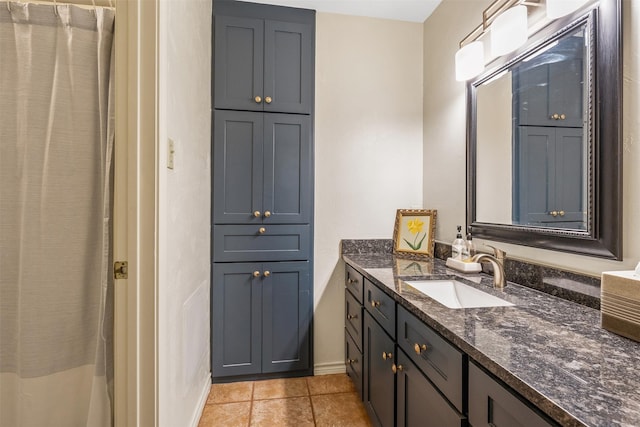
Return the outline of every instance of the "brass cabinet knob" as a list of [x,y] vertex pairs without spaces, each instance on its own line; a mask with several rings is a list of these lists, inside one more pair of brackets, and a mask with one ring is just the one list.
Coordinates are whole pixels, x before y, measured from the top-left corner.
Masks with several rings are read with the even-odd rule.
[[566,115],[564,114],[562,114],[559,116],[560,120],[564,120],[566,119]]
[[393,354],[389,352],[389,353],[383,351],[382,355],[382,359],[384,360],[391,359],[393,358]]
[[350,278],[348,278],[347,281],[348,284],[353,284],[358,282],[358,280]]
[[357,359],[346,359],[346,363],[351,365],[352,364],[353,364],[357,363]]
[[260,272],[258,271],[254,271],[253,273],[253,277],[257,277],[256,278],[260,276]]
[[264,216],[265,218],[269,218],[271,216],[271,212],[267,210],[267,211],[264,212]]
[[257,218],[261,216],[261,212],[257,210],[253,212],[253,216]]
[[261,234],[264,234],[266,232],[266,228],[262,227],[260,227],[258,231],[260,235]]
[[550,215],[554,217],[557,217],[558,216],[558,212],[556,211],[553,211],[549,212]]
[[556,113],[555,112],[552,116],[551,114],[551,118],[555,120],[557,120],[561,117]]
[[563,217],[565,215],[565,211],[562,210],[558,212],[559,216]]
[[402,372],[404,368],[402,367],[404,366],[400,365],[393,364],[391,370],[392,368],[392,371],[395,375],[398,372]]
[[265,101],[268,105],[269,104],[272,102],[272,98],[268,96],[266,98],[265,96]]
[[374,308],[376,308],[380,306],[381,305],[380,301],[378,301],[372,300],[371,302],[371,306]]
[[414,351],[419,355],[422,353],[420,352],[426,351],[427,347],[425,344],[419,345],[421,344],[415,343],[414,346]]
[[347,319],[351,320],[353,319],[357,319],[358,317],[357,313],[356,315],[348,314],[347,317]]
[[259,96],[255,96],[254,100],[256,103],[260,103],[262,102],[262,98]]
[[263,277],[269,277],[271,274],[271,272],[267,270],[268,271],[264,271],[263,275],[265,276]]

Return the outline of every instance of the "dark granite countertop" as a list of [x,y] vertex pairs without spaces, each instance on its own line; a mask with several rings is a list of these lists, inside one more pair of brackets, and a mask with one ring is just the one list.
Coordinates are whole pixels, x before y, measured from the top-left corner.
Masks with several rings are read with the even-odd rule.
[[[397,259],[389,253],[343,253],[343,259],[380,287],[395,300],[466,353],[474,360],[522,395],[563,426],[640,426],[640,344],[609,332],[600,327],[600,311],[510,282],[504,291],[493,290],[493,278],[485,274],[468,275],[446,268],[443,260],[421,261]],[[455,277],[460,281],[514,303],[513,307],[450,309],[427,297],[405,284],[402,280]]]

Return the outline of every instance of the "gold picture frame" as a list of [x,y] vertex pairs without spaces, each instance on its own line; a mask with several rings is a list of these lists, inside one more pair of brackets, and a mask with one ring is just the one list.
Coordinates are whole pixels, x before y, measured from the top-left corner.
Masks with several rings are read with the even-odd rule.
[[393,254],[400,257],[415,259],[433,258],[435,242],[435,230],[437,214],[437,210],[411,209],[397,209],[393,238]]

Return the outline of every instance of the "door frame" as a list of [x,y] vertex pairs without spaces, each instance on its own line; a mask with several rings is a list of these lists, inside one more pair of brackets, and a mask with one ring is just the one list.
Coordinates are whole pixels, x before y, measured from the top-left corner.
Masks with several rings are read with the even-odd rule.
[[157,136],[158,74],[157,70],[158,48],[158,0],[121,0],[117,1],[115,43],[116,141],[114,147],[114,180],[113,249],[114,261],[128,261],[128,279],[115,279],[114,346],[114,422],[116,427],[158,426],[157,353],[157,219],[158,145]]

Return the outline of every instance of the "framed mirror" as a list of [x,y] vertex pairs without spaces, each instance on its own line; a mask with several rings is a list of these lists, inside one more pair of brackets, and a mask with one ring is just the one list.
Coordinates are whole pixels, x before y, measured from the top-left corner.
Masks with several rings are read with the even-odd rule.
[[467,222],[477,237],[517,244],[612,259],[622,259],[621,229],[622,225],[622,110],[621,0],[599,0],[588,12],[552,22],[533,36],[528,45],[510,59],[494,61],[486,73],[467,83]]

